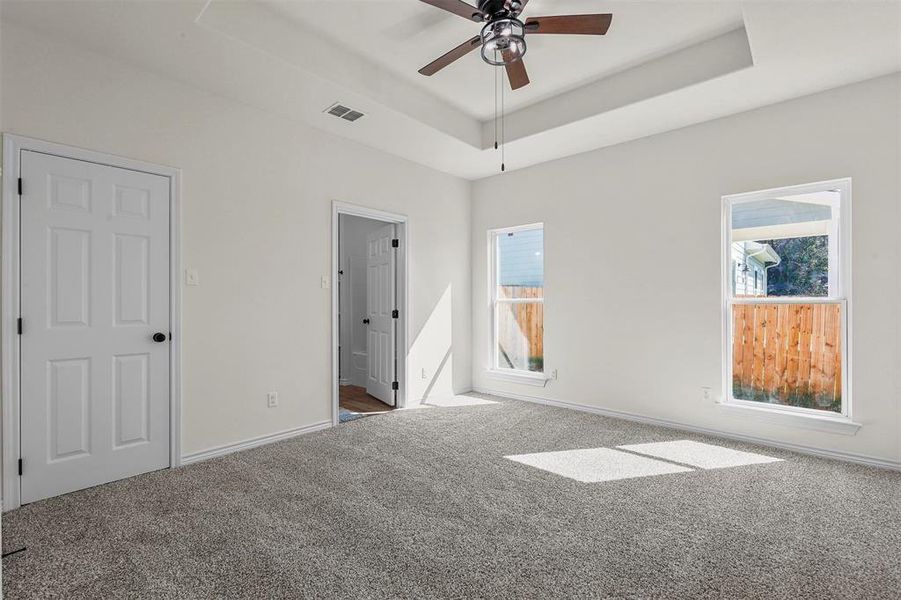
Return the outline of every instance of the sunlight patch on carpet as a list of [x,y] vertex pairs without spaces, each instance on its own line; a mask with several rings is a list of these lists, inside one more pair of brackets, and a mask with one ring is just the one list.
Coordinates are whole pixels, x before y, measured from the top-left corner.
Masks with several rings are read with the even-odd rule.
[[775,462],[783,460],[767,456],[688,440],[678,440],[674,441],[616,446],[621,449],[644,455],[693,466],[703,469],[714,469]]
[[477,397],[461,395],[445,396],[429,397],[421,403],[426,406],[443,407],[460,407],[484,405],[494,404],[498,404],[498,402]]
[[692,469],[685,467],[607,448],[593,448],[506,456],[505,458],[581,482],[592,483],[692,471]]

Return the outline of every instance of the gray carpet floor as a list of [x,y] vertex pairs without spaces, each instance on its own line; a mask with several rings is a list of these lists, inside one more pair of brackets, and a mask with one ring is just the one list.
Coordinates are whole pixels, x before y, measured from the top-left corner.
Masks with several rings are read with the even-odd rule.
[[[503,400],[496,404],[396,412],[362,419],[321,432],[173,470],[152,473],[28,505],[3,516],[4,551],[27,545],[27,551],[4,559],[3,586],[7,600],[26,598],[106,599],[135,598],[418,598],[805,598],[901,598],[901,474],[736,443],[550,407]],[[582,483],[503,458],[507,455],[687,439],[783,458],[783,462],[593,483]]]

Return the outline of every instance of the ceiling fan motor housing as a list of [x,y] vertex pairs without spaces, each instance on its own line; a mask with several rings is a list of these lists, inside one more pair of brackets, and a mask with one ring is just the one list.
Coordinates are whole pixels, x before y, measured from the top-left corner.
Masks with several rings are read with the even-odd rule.
[[489,21],[501,18],[517,16],[522,7],[522,2],[519,0],[480,0],[478,4],[479,11],[482,15],[484,21]]

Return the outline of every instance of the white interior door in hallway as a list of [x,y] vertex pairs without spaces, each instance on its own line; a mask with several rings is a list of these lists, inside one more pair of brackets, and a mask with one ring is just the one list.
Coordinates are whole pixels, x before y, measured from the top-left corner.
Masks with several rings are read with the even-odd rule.
[[21,501],[25,503],[169,466],[170,404],[170,190],[168,177],[30,151],[21,151],[21,338]]
[[396,405],[394,387],[396,363],[395,356],[396,334],[396,318],[392,317],[396,306],[396,249],[391,242],[395,239],[395,224],[388,224],[367,236],[367,290],[368,334],[368,364],[367,393],[392,406]]

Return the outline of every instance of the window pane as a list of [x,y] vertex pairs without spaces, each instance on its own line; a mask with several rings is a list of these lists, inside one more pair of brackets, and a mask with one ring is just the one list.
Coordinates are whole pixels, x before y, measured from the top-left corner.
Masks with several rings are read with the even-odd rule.
[[737,203],[732,206],[732,242],[731,249],[733,294],[738,297],[794,296],[813,297],[838,296],[837,269],[838,261],[837,218],[840,196],[840,191],[825,190],[813,193],[778,196],[768,199]]
[[520,303],[501,302],[497,303],[497,358],[497,368],[543,372],[543,303],[524,302]]
[[543,298],[544,272],[543,249],[543,229],[532,229],[507,233],[499,233],[497,237],[497,252],[498,268],[497,294],[499,298]]
[[735,399],[837,412],[842,412],[842,392],[841,303],[829,304],[744,304],[732,306],[733,331],[732,350],[732,395]]

